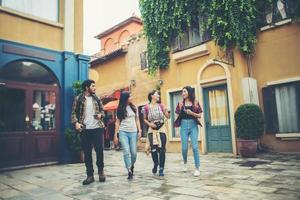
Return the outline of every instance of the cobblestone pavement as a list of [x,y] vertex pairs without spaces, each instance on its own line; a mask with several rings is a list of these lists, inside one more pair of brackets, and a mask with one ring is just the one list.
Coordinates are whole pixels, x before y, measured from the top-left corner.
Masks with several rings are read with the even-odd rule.
[[127,181],[127,173],[124,167],[122,152],[110,151],[105,151],[105,172],[107,176],[107,180],[104,184],[97,181],[87,186],[82,186],[82,180],[85,179],[85,168],[83,163],[77,164],[58,165],[12,171],[5,172],[0,174],[0,199],[27,200],[33,199],[44,200],[95,199],[107,199],[111,200],[118,199],[157,200],[161,199],[180,200],[193,200],[200,199],[209,200],[228,199],[232,200],[236,199],[240,200],[244,199],[285,200],[300,199],[300,156],[291,155],[269,154],[263,154],[258,156],[258,158],[247,159],[235,158],[228,154],[215,154],[201,155],[201,173],[200,177],[193,177],[193,160],[191,154],[188,161],[189,171],[185,173],[182,170],[181,154],[175,153],[168,153],[166,162],[165,177],[161,178],[157,176],[152,175],[151,171],[152,167],[152,160],[143,153],[138,153],[137,162],[135,166],[135,175],[132,181]]

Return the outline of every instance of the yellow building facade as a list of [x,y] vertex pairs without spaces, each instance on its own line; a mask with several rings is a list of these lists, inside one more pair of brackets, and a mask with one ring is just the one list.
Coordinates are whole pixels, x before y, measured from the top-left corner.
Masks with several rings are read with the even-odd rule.
[[[179,102],[178,97],[183,86],[189,85],[195,88],[196,96],[203,108],[204,112],[201,120],[203,125],[199,131],[199,143],[202,153],[215,152],[229,152],[237,155],[236,135],[234,117],[234,113],[239,105],[246,103],[257,103],[269,117],[273,118],[277,115],[277,130],[270,132],[267,126],[265,133],[261,139],[262,146],[272,151],[289,152],[300,152],[299,103],[300,59],[298,55],[300,50],[300,29],[299,22],[294,22],[287,20],[283,24],[263,27],[258,35],[258,39],[254,55],[249,59],[236,50],[234,50],[232,56],[224,55],[224,52],[215,45],[214,41],[205,42],[197,46],[178,52],[170,53],[171,62],[170,67],[166,70],[161,70],[160,75],[164,83],[161,88],[162,100],[171,110],[174,110],[174,101]],[[264,108],[264,104],[268,104],[262,90],[267,87],[272,86],[285,87],[282,89],[293,90],[287,94],[295,95],[290,99],[281,99],[295,108],[292,116],[283,113],[284,109],[288,109],[289,106],[278,101],[279,90],[276,99],[277,113],[273,115]],[[180,137],[172,127],[172,120],[170,120],[169,145],[171,151],[180,151]],[[288,116],[295,120],[293,124],[281,124],[282,128],[280,130],[280,115],[282,120],[288,121]],[[267,125],[268,127],[268,118],[266,120]],[[279,108],[283,110],[279,113]],[[175,93],[177,97],[173,98]]]
[[[27,10],[21,4],[15,3],[10,3],[13,1],[2,1],[2,5],[0,7],[0,23],[1,27],[0,32],[0,38],[6,40],[13,41],[25,44],[61,51],[65,50],[78,53],[83,53],[83,0],[56,0],[54,1],[46,1],[43,8],[28,7]],[[48,15],[43,15],[37,11],[34,15],[34,9],[42,9],[46,12],[51,13]],[[32,2],[28,1],[29,5]],[[51,6],[50,8],[46,6]]]

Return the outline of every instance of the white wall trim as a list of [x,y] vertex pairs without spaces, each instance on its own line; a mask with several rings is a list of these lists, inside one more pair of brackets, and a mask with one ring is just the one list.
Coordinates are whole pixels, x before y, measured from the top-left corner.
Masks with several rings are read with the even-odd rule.
[[172,59],[176,61],[178,63],[184,62],[189,60],[204,56],[209,54],[208,48],[206,44],[202,44],[191,48],[186,49],[182,51],[177,52],[172,54]]
[[[230,114],[230,122],[231,128],[230,126],[231,131],[232,141],[232,146],[233,154],[237,156],[236,139],[236,134],[234,129],[235,125],[234,120],[233,99],[232,90],[231,79],[231,75],[229,69],[229,65],[210,59],[202,66],[198,72],[197,77],[197,88],[198,86],[197,92],[199,93],[198,97],[202,97],[201,101],[200,101],[202,105],[204,105],[203,94],[203,87],[204,89],[206,84],[216,82],[215,84],[208,84],[211,85],[219,85],[219,81],[224,81],[224,77],[225,78],[227,86],[229,110]],[[205,69],[212,65],[218,65],[220,66],[224,69],[225,73],[225,77],[223,76],[216,77],[211,79],[201,80],[201,78]],[[203,153],[207,153],[207,140],[206,136],[205,123],[203,123],[203,127],[201,127],[201,132],[204,134],[201,134],[201,140],[203,141],[202,146],[202,151]]]
[[300,76],[295,76],[297,77],[286,78],[288,79],[283,79],[275,81],[271,81],[266,83],[267,85],[268,86],[282,84],[291,82],[300,81]]
[[214,82],[218,82],[224,80],[225,80],[226,82],[227,78],[226,76],[217,76],[219,77],[215,77],[210,79],[200,80],[200,84],[202,85],[208,83]]
[[[182,90],[182,87],[178,87],[180,88],[174,88],[166,90],[167,96],[166,100],[168,101],[166,102],[169,109],[170,107],[171,109],[171,102],[170,93],[180,91]],[[168,122],[168,128],[169,132],[168,135],[169,141],[180,141],[180,138],[176,138],[172,136],[172,127],[171,118],[167,120]]]
[[65,24],[64,33],[64,50],[67,51],[74,52],[74,15],[75,9],[74,0],[65,0],[65,4],[64,9],[65,9],[64,18],[64,26]]
[[300,133],[280,133],[276,134],[276,137],[281,138],[292,138],[296,137],[300,138]]
[[47,25],[59,28],[63,29],[62,28],[65,26],[61,23],[49,20],[36,16],[26,13],[20,12],[16,10],[15,10],[0,6],[0,11],[4,12],[8,14],[16,16],[29,20],[42,23]]
[[282,26],[286,24],[288,24],[292,22],[292,19],[291,18],[287,18],[289,19],[282,20],[278,22],[273,23],[275,24],[270,24],[260,28],[261,33],[262,32],[270,29],[276,28],[280,26]]

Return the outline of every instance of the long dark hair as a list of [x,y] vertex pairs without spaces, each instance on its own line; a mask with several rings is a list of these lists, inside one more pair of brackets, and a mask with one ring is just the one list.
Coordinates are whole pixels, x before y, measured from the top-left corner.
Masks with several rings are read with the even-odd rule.
[[[120,121],[121,121],[127,117],[127,112],[126,108],[128,104],[128,100],[130,96],[130,93],[126,91],[123,91],[120,96],[120,99],[119,104],[117,110],[117,116]],[[136,113],[136,107],[131,103],[129,103],[129,105],[134,113]]]
[[188,98],[192,103],[193,105],[195,101],[195,89],[189,86],[185,86],[185,87],[182,88],[185,89],[186,89],[188,93]]

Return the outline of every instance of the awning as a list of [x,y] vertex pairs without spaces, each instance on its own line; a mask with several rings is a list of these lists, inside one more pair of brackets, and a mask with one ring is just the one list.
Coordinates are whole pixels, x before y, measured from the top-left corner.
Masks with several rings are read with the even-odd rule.
[[117,109],[119,102],[119,100],[113,100],[115,101],[111,101],[104,105],[104,108],[103,106],[104,111],[108,111],[115,110]]

